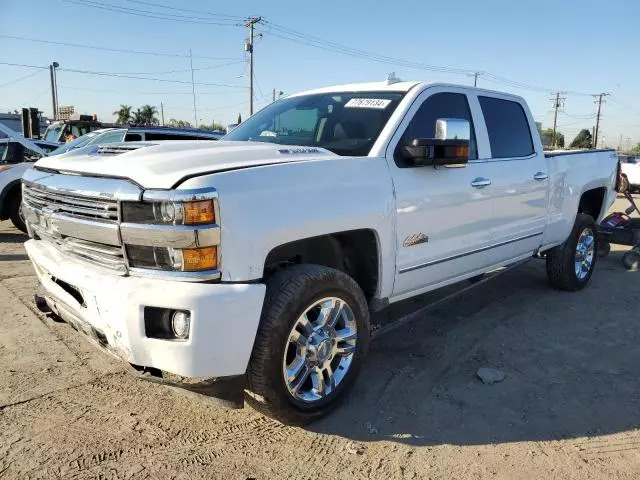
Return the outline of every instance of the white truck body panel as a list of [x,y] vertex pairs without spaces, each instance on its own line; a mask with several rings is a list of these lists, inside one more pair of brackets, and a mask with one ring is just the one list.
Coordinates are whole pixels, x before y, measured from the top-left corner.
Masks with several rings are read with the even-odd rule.
[[[265,261],[273,249],[298,240],[361,229],[374,232],[378,255],[378,276],[374,299],[395,302],[508,264],[564,242],[573,227],[582,193],[599,188],[604,195],[598,221],[613,201],[617,160],[614,152],[604,151],[546,156],[525,101],[520,97],[484,90],[443,84],[404,82],[391,84],[362,84],[332,87],[294,95],[340,92],[401,92],[405,93],[366,156],[340,156],[322,148],[255,142],[164,142],[114,156],[79,155],[42,158],[36,167],[75,174],[127,178],[143,189],[173,189],[176,193],[215,187],[219,199],[220,257],[220,284],[199,284],[109,276],[74,261],[63,261],[54,250],[36,240],[27,241],[27,249],[45,289],[54,297],[73,307],[73,314],[108,332],[115,341],[124,337],[133,362],[188,376],[219,376],[245,373],[258,323],[264,294]],[[477,154],[464,168],[399,168],[393,154],[412,118],[425,100],[440,92],[466,95],[475,133]],[[517,102],[526,114],[534,152],[518,158],[494,158],[480,102],[481,96]],[[195,311],[192,343],[163,348],[164,340],[147,341],[140,327],[141,305],[156,305]],[[57,285],[47,280],[51,275],[96,295],[100,313],[80,309]],[[482,188],[472,185],[478,178],[490,181]],[[214,349],[203,346],[211,339]]]

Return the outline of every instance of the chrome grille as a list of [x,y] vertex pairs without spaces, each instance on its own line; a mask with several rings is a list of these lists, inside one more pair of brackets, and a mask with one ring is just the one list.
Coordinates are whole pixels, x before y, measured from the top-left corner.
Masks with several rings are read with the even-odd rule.
[[116,247],[104,244],[77,239],[69,237],[63,238],[51,235],[38,226],[31,226],[36,238],[46,242],[52,245],[65,254],[73,258],[87,262],[93,265],[107,269],[115,273],[123,275],[127,273],[127,270],[122,247]]
[[122,247],[115,247],[103,244],[71,238],[67,238],[62,246],[64,250],[79,258],[92,264],[107,268],[113,271],[124,274],[126,271],[125,261]]
[[39,210],[45,210],[62,213],[75,217],[90,219],[94,219],[114,223],[118,221],[118,204],[116,200],[104,199],[98,199],[70,193],[62,193],[38,187],[31,183],[24,185],[23,192],[23,200],[25,204]]

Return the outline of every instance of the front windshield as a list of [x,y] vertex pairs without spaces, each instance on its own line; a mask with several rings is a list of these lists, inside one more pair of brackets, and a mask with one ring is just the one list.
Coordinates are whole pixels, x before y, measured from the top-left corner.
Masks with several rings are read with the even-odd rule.
[[298,146],[312,146],[325,148],[339,155],[356,156],[367,156],[378,136],[404,94],[400,92],[335,92],[331,93],[298,96],[280,100],[268,106],[231,131],[223,140],[242,141],[255,141]]
[[57,125],[48,127],[45,134],[44,140],[52,142],[58,142],[62,130],[64,126],[65,125],[59,124]]
[[51,152],[50,155],[58,155],[66,152],[73,149],[82,147],[89,143],[92,138],[100,134],[100,132],[95,131],[86,134],[77,138],[72,141],[61,146]]

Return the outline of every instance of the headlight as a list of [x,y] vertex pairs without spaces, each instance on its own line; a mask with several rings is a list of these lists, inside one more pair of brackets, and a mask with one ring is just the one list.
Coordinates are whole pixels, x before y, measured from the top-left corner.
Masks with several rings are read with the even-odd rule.
[[122,218],[124,222],[152,224],[197,225],[215,223],[216,220],[213,200],[198,200],[200,201],[177,202],[170,201],[148,202],[122,202]]
[[195,272],[199,271],[214,270],[218,267],[217,256],[217,247],[213,246],[209,247],[181,249],[175,248],[126,245],[130,266],[136,268],[148,268],[169,271]]

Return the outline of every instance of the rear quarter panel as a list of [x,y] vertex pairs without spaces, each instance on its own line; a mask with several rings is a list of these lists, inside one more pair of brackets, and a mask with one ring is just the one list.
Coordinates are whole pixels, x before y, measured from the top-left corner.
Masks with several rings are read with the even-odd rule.
[[583,193],[596,188],[605,187],[606,191],[603,207],[596,222],[600,221],[616,198],[615,186],[617,167],[617,154],[613,151],[590,151],[554,155],[546,158],[550,174],[548,219],[543,242],[543,249],[557,245],[565,241],[572,229]]
[[327,234],[358,229],[372,229],[377,237],[379,257],[379,272],[378,297],[388,297],[392,291],[395,268],[395,209],[392,185],[385,159],[376,157],[335,158],[240,169],[192,178],[181,184],[180,189],[211,187],[217,188],[219,196],[221,235],[221,265],[223,281],[238,282],[261,279],[263,275],[265,260],[270,251],[279,245],[306,238]]

